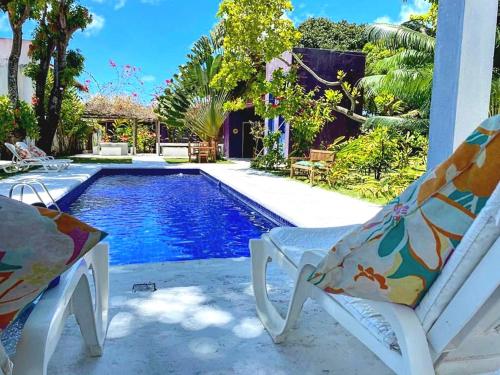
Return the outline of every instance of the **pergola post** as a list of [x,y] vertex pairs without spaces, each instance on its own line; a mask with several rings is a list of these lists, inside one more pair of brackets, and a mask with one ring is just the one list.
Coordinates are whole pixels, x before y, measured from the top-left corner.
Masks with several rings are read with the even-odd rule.
[[428,159],[428,169],[433,168],[448,157],[455,149],[471,132],[482,121],[488,117],[488,113],[491,87],[498,4],[498,0],[440,0],[439,5],[438,22],[430,122],[430,141]]
[[158,120],[155,121],[156,129],[156,153],[159,157],[161,154],[161,146],[160,148],[161,138],[160,121]]
[[136,155],[137,151],[137,120],[134,120],[133,123],[133,140],[132,155]]

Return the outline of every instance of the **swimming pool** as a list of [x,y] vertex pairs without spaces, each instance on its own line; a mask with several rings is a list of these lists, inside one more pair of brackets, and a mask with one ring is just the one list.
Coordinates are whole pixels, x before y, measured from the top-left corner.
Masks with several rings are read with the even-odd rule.
[[213,258],[244,257],[249,255],[248,244],[249,239],[256,238],[279,224],[252,209],[234,196],[223,191],[218,183],[196,171],[187,173],[176,173],[161,171],[147,173],[128,170],[104,173],[97,178],[70,203],[66,203],[66,211],[88,223],[109,233],[106,241],[110,243],[110,264],[114,265]]

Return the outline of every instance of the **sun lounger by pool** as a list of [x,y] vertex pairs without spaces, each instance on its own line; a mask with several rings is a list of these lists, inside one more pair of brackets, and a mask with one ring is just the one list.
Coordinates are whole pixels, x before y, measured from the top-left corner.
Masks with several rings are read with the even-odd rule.
[[[433,374],[435,367],[441,373],[455,373],[465,366],[473,373],[498,369],[500,365],[500,275],[497,268],[500,263],[500,238],[486,250],[483,258],[468,275],[458,268],[454,270],[452,257],[437,280],[432,294],[428,293],[417,309],[401,305],[329,294],[307,281],[308,277],[336,241],[355,227],[313,229],[289,228],[276,228],[260,239],[251,241],[252,269],[253,284],[258,315],[276,344],[284,341],[288,332],[298,318],[304,302],[310,298],[320,304],[335,320],[356,337],[398,374]],[[286,317],[282,317],[267,294],[266,269],[271,262],[284,270],[295,282],[291,300]],[[496,214],[496,218],[491,217],[487,220],[496,220],[498,232],[500,229],[500,187],[481,214],[484,221],[487,215]],[[446,304],[446,291],[439,290],[440,280],[444,281],[453,276],[460,287],[454,295],[449,295]],[[473,225],[467,234],[472,238],[478,236]]]
[[[500,116],[487,120],[470,135],[448,160],[429,172],[381,210],[379,214],[363,225],[325,229],[277,228],[250,243],[253,285],[258,316],[275,342],[282,342],[299,316],[305,301],[310,298],[316,301],[343,327],[357,338],[398,374],[432,374],[481,373],[498,370],[500,366],[500,232],[500,174],[498,154],[500,147]],[[295,282],[286,316],[282,316],[268,296],[266,277],[267,266],[272,262],[285,271]]]
[[31,154],[27,153],[24,157],[19,154],[15,146],[9,143],[4,144],[13,155],[12,164],[6,171],[4,167],[4,170],[9,173],[27,170],[32,167],[41,167],[44,172],[58,172],[68,168],[72,161],[64,159],[59,160],[52,157],[33,157]]

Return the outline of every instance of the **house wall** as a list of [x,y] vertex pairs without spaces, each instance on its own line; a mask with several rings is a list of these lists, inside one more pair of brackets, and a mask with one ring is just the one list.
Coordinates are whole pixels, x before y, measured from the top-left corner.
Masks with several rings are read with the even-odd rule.
[[[341,52],[323,49],[297,48],[292,51],[301,56],[303,61],[310,67],[321,77],[329,81],[337,81],[337,71],[342,70],[347,73],[347,77],[348,81],[354,84],[365,75],[365,58],[364,53],[354,52]],[[312,146],[318,148],[331,144],[333,140],[341,136],[351,137],[359,134],[360,128],[358,123],[341,114],[335,113],[335,120],[325,125]],[[285,155],[288,155],[293,143],[293,132],[288,124],[284,124],[282,119],[266,119],[267,129],[271,131],[280,129],[283,133],[282,140]],[[309,73],[304,68],[299,68],[298,73],[299,83],[304,86],[307,90],[314,90],[317,86],[319,89],[318,95],[322,95],[327,87],[319,82]],[[275,59],[266,66],[266,78],[271,80],[273,72],[277,69],[281,68],[288,72],[289,68],[283,61]],[[281,57],[288,62],[294,61],[291,53],[286,53]],[[357,113],[361,113],[362,109],[361,100],[355,111]],[[341,105],[349,107],[350,103],[345,97]],[[274,100],[268,96],[267,100]]]
[[[23,74],[23,70],[30,61],[28,54],[29,47],[32,41],[24,40],[22,46],[19,66],[18,79],[19,95],[21,100],[31,103],[34,92],[32,80]],[[8,84],[7,80],[8,74],[8,60],[10,55],[12,44],[12,39],[0,38],[0,95],[8,95]]]
[[[364,53],[354,52],[342,52],[320,49],[306,49],[298,48],[293,51],[302,57],[303,61],[317,73],[321,77],[329,81],[337,81],[337,72],[341,70],[347,73],[347,80],[352,84],[357,83],[365,74],[365,67],[366,59]],[[317,148],[331,144],[337,138],[341,136],[351,137],[359,134],[360,128],[359,124],[342,114],[335,113],[335,120],[326,124],[314,143],[313,147]],[[304,68],[299,68],[298,74],[300,84],[308,90],[319,88],[319,95],[322,95],[328,87],[320,83],[308,72]],[[350,109],[350,102],[344,95],[341,105]],[[362,107],[362,101],[360,97],[360,102],[356,108],[355,112],[361,115]],[[293,131],[290,138],[293,143]]]

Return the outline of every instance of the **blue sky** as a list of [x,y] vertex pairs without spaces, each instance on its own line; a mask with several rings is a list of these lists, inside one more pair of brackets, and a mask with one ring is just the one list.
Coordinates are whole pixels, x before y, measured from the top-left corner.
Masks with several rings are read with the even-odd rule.
[[[80,49],[86,58],[86,71],[90,72],[101,85],[115,79],[118,69],[128,64],[141,68],[135,74],[144,84],[137,83],[131,90],[137,91],[142,100],[148,101],[156,87],[160,86],[175,73],[178,65],[183,63],[192,43],[210,30],[215,23],[219,0],[83,0],[83,4],[89,7],[94,17],[92,25],[84,32],[78,32],[71,43],[71,47]],[[405,3],[401,0],[292,0],[296,9],[289,16],[297,24],[310,17],[322,16],[337,20],[345,19],[351,22],[366,23],[377,21],[398,23],[407,19],[410,13],[423,13],[427,8],[426,0],[410,0]],[[9,27],[4,15],[0,15],[0,37],[10,37]],[[27,25],[24,37],[29,39],[33,25]],[[117,68],[110,67],[110,60],[117,64]],[[95,90],[95,86],[91,85],[91,90]],[[89,78],[84,76],[82,80]]]

